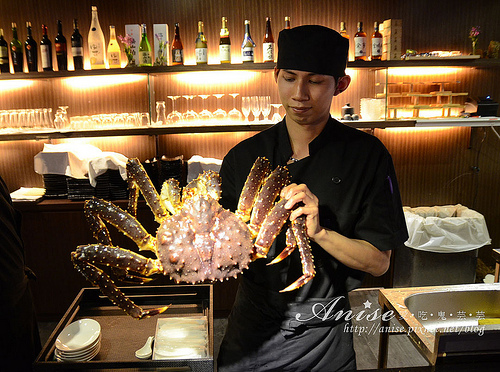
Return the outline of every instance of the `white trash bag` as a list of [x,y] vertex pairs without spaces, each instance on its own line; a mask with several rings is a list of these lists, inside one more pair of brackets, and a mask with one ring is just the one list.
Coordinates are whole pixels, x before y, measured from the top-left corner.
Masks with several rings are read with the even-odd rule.
[[477,212],[459,204],[454,205],[427,207],[418,207],[414,208],[406,207],[402,207],[405,215],[409,238],[404,244],[408,247],[419,250],[440,253],[457,253],[477,249],[491,243],[484,216]]

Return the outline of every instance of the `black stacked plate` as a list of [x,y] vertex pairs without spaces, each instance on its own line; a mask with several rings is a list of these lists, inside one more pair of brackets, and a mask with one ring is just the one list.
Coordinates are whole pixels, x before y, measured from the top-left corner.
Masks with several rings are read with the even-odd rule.
[[90,183],[89,179],[85,178],[86,179],[80,179],[69,177],[68,176],[67,180],[67,185],[68,199],[73,200],[84,200],[92,198],[95,194],[95,189]]
[[185,185],[184,174],[184,167],[183,156],[181,155],[174,158],[168,158],[164,156],[160,159],[159,164],[159,182],[160,188],[164,181],[171,178],[175,179],[179,181],[181,185]]
[[47,198],[66,198],[68,195],[67,183],[66,178],[70,178],[64,175],[48,174],[43,175],[44,186],[46,191],[44,196]]
[[155,188],[159,193],[161,190],[161,188],[159,176],[159,167],[158,162],[156,158],[151,158],[153,159],[148,159],[143,162],[143,166],[145,170],[152,182],[155,187]]
[[127,181],[123,180],[118,170],[112,170],[108,169],[106,172],[96,177],[96,197],[107,200],[128,199],[128,192]]
[[96,191],[95,195],[97,198],[104,199],[109,199],[110,191],[110,187],[109,174],[110,173],[106,172],[96,177],[96,185],[95,189]]
[[127,199],[128,197],[128,188],[127,181],[123,180],[120,174],[119,170],[108,170],[105,172],[109,174],[109,184],[110,200]]

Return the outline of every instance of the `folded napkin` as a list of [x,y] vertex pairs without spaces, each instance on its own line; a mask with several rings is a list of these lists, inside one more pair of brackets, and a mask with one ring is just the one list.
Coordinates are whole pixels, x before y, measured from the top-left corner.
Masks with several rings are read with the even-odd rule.
[[222,160],[213,158],[205,158],[198,155],[194,155],[186,162],[188,163],[187,168],[187,181],[188,183],[194,179],[200,174],[204,171],[211,170],[219,173],[222,162]]
[[15,191],[10,194],[12,200],[15,201],[37,201],[44,197],[45,192],[45,188],[29,188],[21,187],[21,188]]

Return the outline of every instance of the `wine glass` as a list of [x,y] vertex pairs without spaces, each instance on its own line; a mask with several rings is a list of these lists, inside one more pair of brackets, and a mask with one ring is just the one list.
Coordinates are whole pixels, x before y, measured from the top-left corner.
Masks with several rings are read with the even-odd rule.
[[250,112],[250,97],[246,96],[243,96],[242,99],[242,111],[245,118],[246,123],[247,122],[249,121],[248,119]]
[[213,94],[217,99],[217,107],[218,107],[213,113],[214,118],[218,120],[222,120],[227,118],[227,113],[221,108],[220,99],[226,94]]
[[263,118],[263,120],[267,120],[269,115],[271,111],[270,98],[270,96],[260,96],[259,99],[260,108],[262,112]]
[[192,101],[195,97],[195,95],[184,95],[186,96],[182,96],[187,99],[187,109],[186,113],[184,113],[183,117],[185,121],[194,121],[199,119],[199,115],[192,109]]
[[156,104],[156,124],[159,125],[165,125],[167,121],[166,116],[166,112],[165,101],[157,101]]
[[210,95],[197,95],[202,99],[203,105],[203,109],[199,114],[199,118],[202,120],[212,120],[214,116],[206,107],[206,101]]
[[181,121],[183,117],[181,113],[176,109],[176,100],[181,97],[179,96],[168,96],[168,98],[172,100],[172,111],[168,114],[167,119],[169,123],[174,124],[175,124]]
[[279,110],[282,105],[283,104],[271,104],[271,106],[275,109],[275,113],[273,115],[271,120],[273,123],[277,123],[281,121],[282,119],[281,114],[280,116]]
[[69,106],[67,106],[61,105],[63,106],[58,106],[61,111],[62,115],[63,123],[63,125],[66,129],[69,125],[69,120],[67,110]]
[[257,124],[260,120],[260,116],[261,110],[260,106],[259,97],[257,96],[251,96],[250,103],[251,110],[254,116],[254,120]]
[[236,97],[240,94],[238,93],[230,93],[232,94],[228,94],[233,97],[233,109],[230,110],[228,114],[228,118],[233,121],[241,121],[243,117],[242,113],[238,110],[236,108]]

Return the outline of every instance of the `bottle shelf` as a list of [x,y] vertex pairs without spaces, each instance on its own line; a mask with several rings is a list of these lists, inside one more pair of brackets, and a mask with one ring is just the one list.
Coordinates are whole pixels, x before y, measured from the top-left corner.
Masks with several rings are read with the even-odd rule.
[[[259,70],[271,70],[275,67],[275,62],[262,62],[260,63],[209,64],[199,65],[165,66],[149,66],[137,67],[139,66],[111,69],[84,70],[72,71],[52,71],[21,73],[4,73],[0,74],[0,80],[21,79],[47,79],[68,77],[83,76],[117,75],[126,74],[147,74],[151,75],[167,73],[206,71]],[[421,59],[423,60],[393,61],[349,61],[346,67],[354,69],[381,69],[397,67],[459,67],[482,68],[500,68],[500,60],[494,59],[472,59],[430,60]]]

